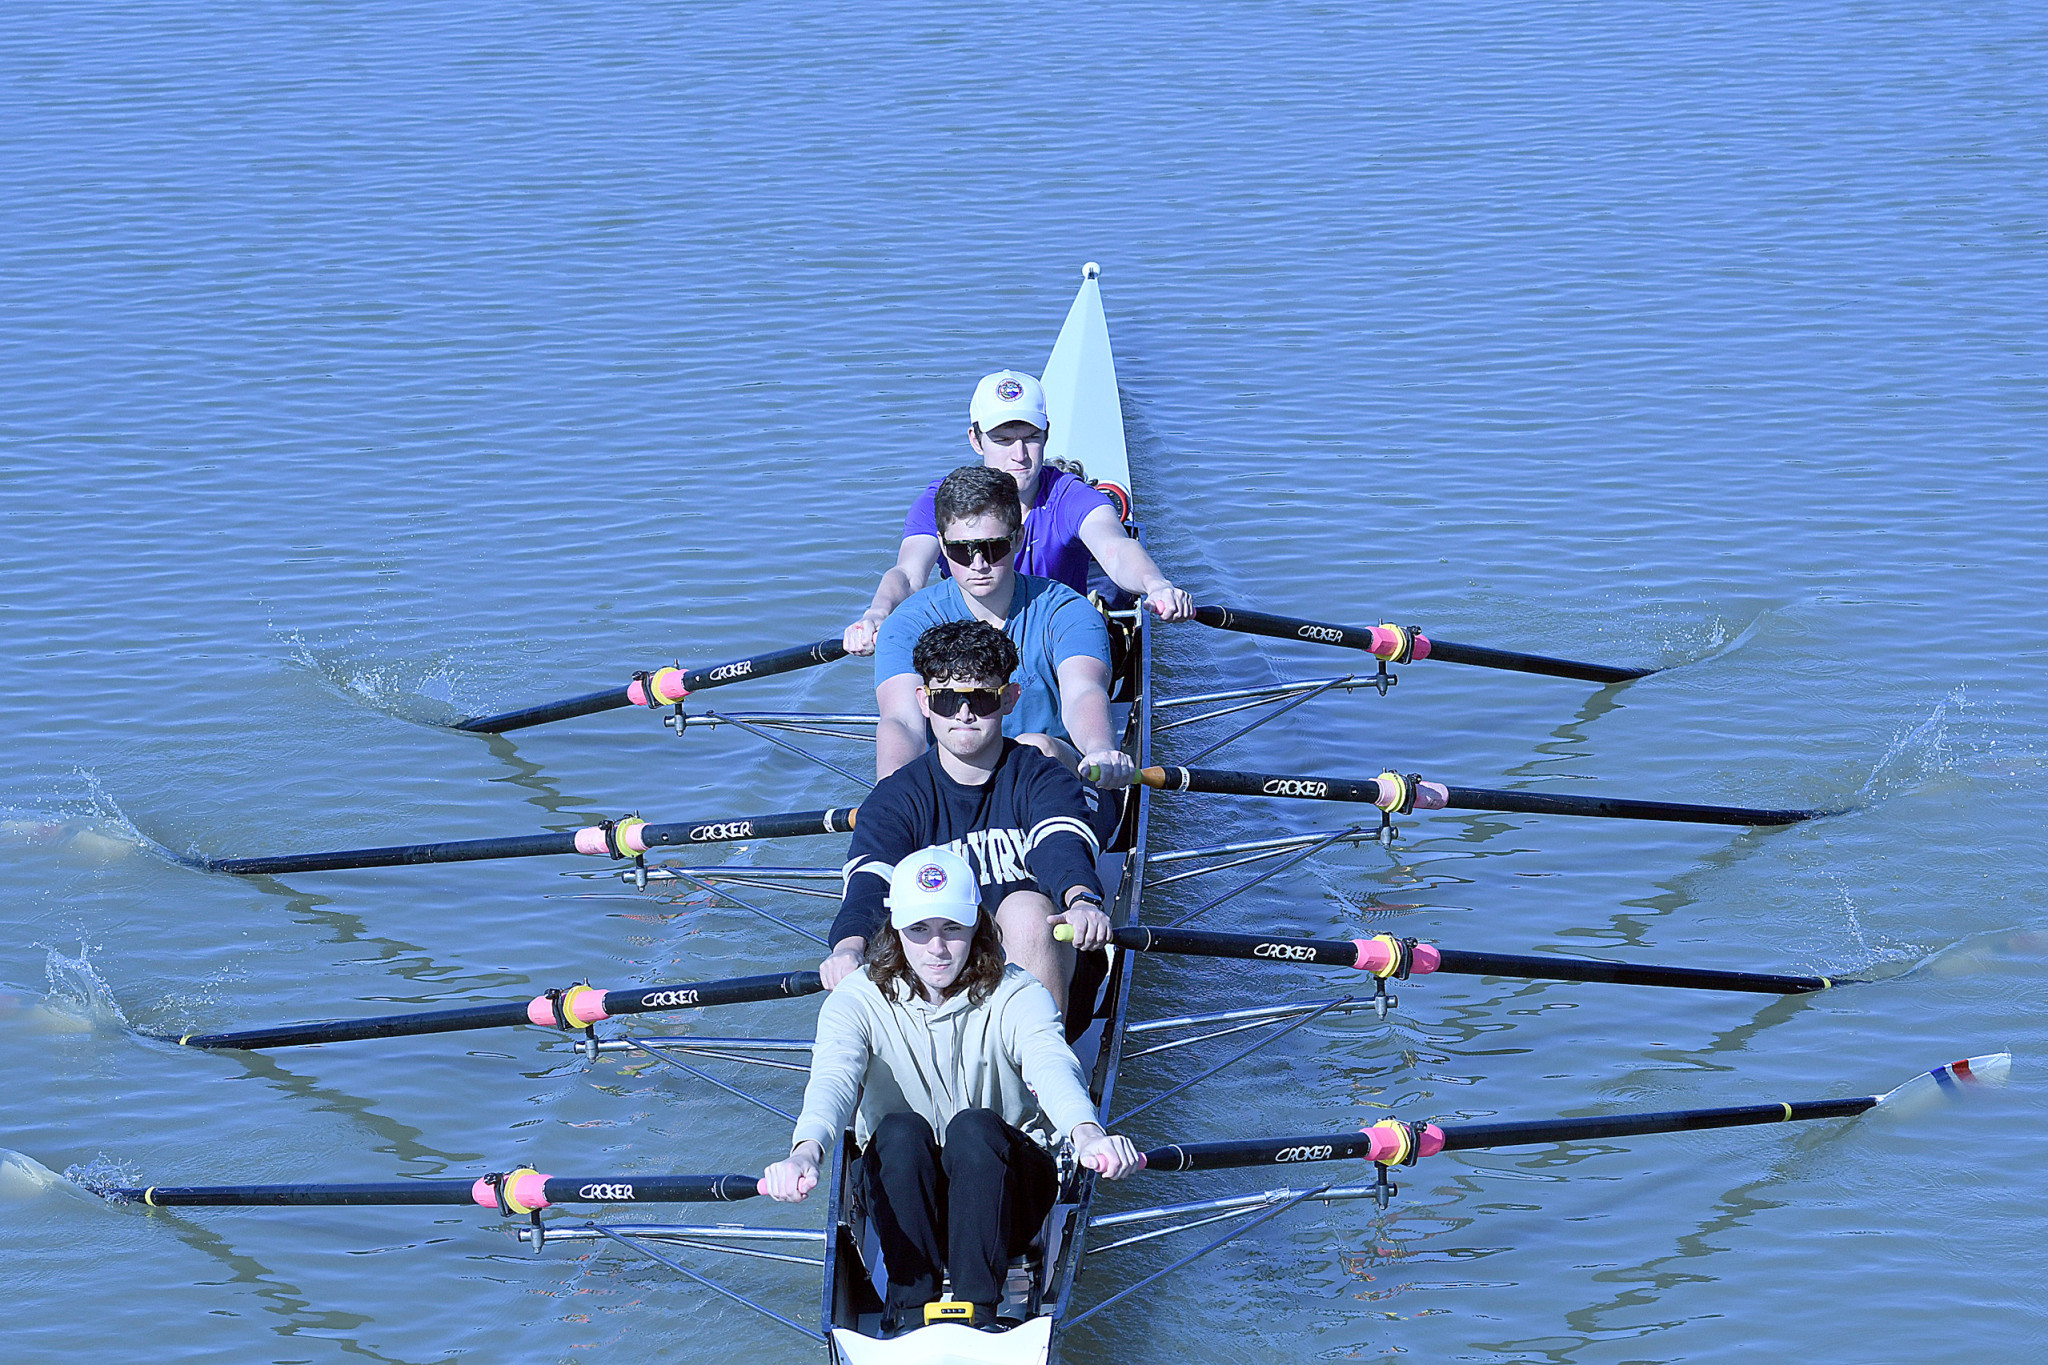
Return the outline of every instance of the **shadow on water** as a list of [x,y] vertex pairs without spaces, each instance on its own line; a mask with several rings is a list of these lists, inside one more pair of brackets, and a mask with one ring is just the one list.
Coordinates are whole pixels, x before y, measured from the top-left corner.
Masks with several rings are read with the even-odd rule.
[[[187,1217],[153,1209],[148,1216],[173,1232],[181,1242],[224,1268],[224,1283],[244,1287],[263,1302],[264,1310],[275,1319],[269,1330],[285,1338],[311,1337],[338,1347],[349,1356],[388,1365],[425,1365],[425,1358],[387,1355],[346,1334],[374,1325],[378,1319],[365,1314],[334,1309],[321,1309],[296,1285],[277,1277],[262,1261],[235,1248],[227,1239]],[[436,1237],[434,1243],[454,1240]],[[445,1353],[436,1353],[435,1359],[445,1358]]]

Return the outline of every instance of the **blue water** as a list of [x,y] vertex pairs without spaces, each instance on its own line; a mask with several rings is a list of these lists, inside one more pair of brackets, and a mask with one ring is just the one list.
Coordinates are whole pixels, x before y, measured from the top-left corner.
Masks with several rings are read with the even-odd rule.
[[[981,372],[1041,364],[1085,260],[1101,261],[1143,510],[1159,560],[1201,599],[1671,670],[1620,690],[1423,663],[1392,694],[1320,701],[1223,752],[1242,766],[1849,811],[1768,834],[1520,816],[1420,817],[1394,848],[1335,852],[1210,914],[1212,928],[1415,934],[1454,946],[1884,977],[1803,1002],[1461,979],[1407,984],[1397,1022],[1318,1023],[1136,1120],[1142,1142],[1351,1127],[1387,1112],[1454,1120],[1874,1093],[1953,1056],[2013,1049],[2014,1086],[1947,1115],[1442,1157],[1406,1175],[1397,1203],[1300,1208],[1076,1329],[1077,1362],[1413,1357],[1494,1362],[2033,1359],[2043,1342],[2042,1019],[2047,479],[2042,474],[2048,22],[2036,7],[1837,5],[959,7],[261,5],[14,4],[0,47],[0,721],[9,736],[0,787],[3,1148],[153,1183],[369,1179],[501,1169],[753,1170],[782,1150],[777,1123],[680,1074],[576,1055],[527,1031],[249,1057],[192,1055],[135,1035],[513,997],[567,981],[691,980],[809,963],[810,944],[701,895],[649,896],[548,860],[236,881],[167,858],[535,832],[627,812],[705,818],[854,802],[857,787],[723,730],[674,738],[636,712],[484,741],[430,723],[836,633],[863,605],[915,490],[964,455],[965,398]],[[18,1359],[308,1361],[804,1359],[801,1338],[656,1268],[570,1246],[535,1259],[462,1210],[140,1213],[0,1181],[15,1252],[0,1273]],[[1161,640],[1164,693],[1332,673],[1357,661],[1185,626]],[[1147,963],[1138,1012],[1177,1013],[1350,988],[1326,973]],[[1354,812],[1321,804],[1161,798],[1162,846],[1334,827]],[[865,709],[866,675],[845,663],[748,690],[759,708]],[[805,1322],[816,1293],[796,1267],[692,1262]],[[1194,1247],[1192,1232],[1094,1262],[1079,1298],[1094,1303]],[[1134,1180],[1109,1208],[1278,1184],[1251,1173]],[[1134,1104],[1227,1055],[1221,1042],[1132,1064]],[[804,1033],[808,1003],[731,1010],[717,1032]],[[751,862],[836,864],[825,839],[740,851]],[[823,1210],[745,1207],[748,1220],[815,1227]],[[1165,893],[1162,914],[1199,905],[1199,881]]]

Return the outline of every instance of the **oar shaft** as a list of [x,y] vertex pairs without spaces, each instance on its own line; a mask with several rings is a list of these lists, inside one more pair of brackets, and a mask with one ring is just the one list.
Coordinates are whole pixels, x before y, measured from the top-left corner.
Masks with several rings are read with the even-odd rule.
[[1841,1099],[1770,1103],[1702,1109],[1486,1124],[1462,1124],[1443,1128],[1443,1150],[1462,1150],[1575,1141],[1590,1141],[1622,1137],[1855,1116],[1877,1105],[1879,1096]]
[[179,1037],[171,1040],[194,1048],[252,1050],[513,1026],[528,1023],[526,1003],[498,1004],[347,1020],[321,1021]]
[[275,855],[213,860],[208,864],[213,870],[241,875],[258,875],[517,858],[576,852],[576,832],[567,832],[427,843],[300,854]]
[[1441,973],[1786,995],[1822,991],[1837,983],[1829,978],[1649,964],[1624,963],[1537,955],[1498,954],[1437,947],[1437,971]]
[[610,826],[594,826],[571,832],[415,844],[362,849],[211,860],[207,865],[212,870],[242,875],[263,875],[572,854],[624,857],[660,846],[679,846],[849,832],[854,826],[856,808],[827,809],[716,820],[655,823],[634,820],[617,823],[627,846],[621,850]]
[[1735,807],[1449,786],[1447,803],[1450,808],[1739,826],[1781,826],[1797,823],[1830,813],[1822,810]]
[[188,1035],[172,1040],[196,1048],[251,1050],[528,1025],[581,1028],[611,1017],[799,997],[824,989],[816,971],[801,971],[705,982],[657,984],[609,991],[581,985],[515,1003],[492,1004],[344,1020],[311,1022],[220,1033]]
[[1296,1136],[1171,1145],[1144,1152],[1142,1162],[1147,1169],[1175,1171],[1286,1164],[1349,1159],[1389,1162],[1431,1156],[1440,1152],[1579,1141],[1855,1116],[1878,1104],[1881,1096],[1755,1105],[1488,1124],[1410,1125],[1384,1121],[1360,1132]]
[[[1362,940],[1330,940],[1274,937],[1128,925],[1111,931],[1113,942],[1125,950],[1246,960],[1349,967],[1385,976],[1438,973],[1773,994],[1799,994],[1827,989],[1836,983],[1829,978],[1459,950],[1385,936]],[[1057,926],[1056,938],[1072,939],[1068,926]]]
[[[1111,937],[1118,947],[1131,951],[1152,952],[1257,961],[1279,961],[1350,967],[1356,966],[1359,949],[1353,941],[1282,938],[1139,926],[1113,928]],[[1058,935],[1064,940],[1072,938],[1070,932]]]
[[635,705],[666,705],[679,702],[691,693],[750,679],[776,675],[844,658],[846,651],[838,637],[703,668],[665,669],[644,677],[638,676],[626,685],[490,716],[474,717],[458,723],[458,730],[479,733],[500,733]]
[[[1752,808],[1449,786],[1431,782],[1404,782],[1412,789],[1413,809],[1466,809],[1741,826],[1777,826],[1795,823],[1829,813],[1816,810]],[[1149,767],[1139,770],[1138,780],[1155,788],[1169,791],[1343,801],[1392,807],[1391,782],[1381,779],[1356,779],[1304,774],[1274,774],[1181,767]]]
[[1608,684],[1630,681],[1661,671],[1654,668],[1631,668],[1560,659],[1548,656],[1458,643],[1429,637],[1427,657],[1436,661]]
[[522,1171],[480,1180],[443,1179],[342,1184],[286,1184],[124,1188],[107,1192],[110,1199],[156,1206],[225,1207],[464,1205],[499,1208],[499,1191],[509,1188],[514,1211],[522,1212],[564,1203],[630,1203],[729,1202],[758,1194],[758,1178],[734,1174],[565,1177]]
[[1211,627],[1273,638],[1292,639],[1355,649],[1398,662],[1420,661],[1424,659],[1609,684],[1627,681],[1654,673],[1656,669],[1619,667],[1438,640],[1411,628],[1347,626],[1272,615],[1232,607],[1198,606],[1195,619]]
[[468,718],[456,724],[455,729],[475,733],[498,734],[603,712],[632,705],[624,687],[615,686],[552,702],[538,704],[501,714]]

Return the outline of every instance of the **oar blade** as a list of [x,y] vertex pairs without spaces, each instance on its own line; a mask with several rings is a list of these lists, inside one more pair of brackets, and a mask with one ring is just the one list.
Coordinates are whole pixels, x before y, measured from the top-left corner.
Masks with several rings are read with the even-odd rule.
[[2011,1052],[2000,1052],[1963,1059],[1923,1072],[1878,1099],[1878,1104],[1886,1114],[1898,1117],[1913,1117],[1964,1098],[1973,1090],[2003,1087],[2009,1079],[2012,1061]]

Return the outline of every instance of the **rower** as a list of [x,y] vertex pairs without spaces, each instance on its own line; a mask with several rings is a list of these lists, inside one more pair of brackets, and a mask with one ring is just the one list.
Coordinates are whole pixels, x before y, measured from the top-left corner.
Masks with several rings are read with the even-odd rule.
[[[981,621],[944,621],[919,636],[913,655],[912,701],[932,730],[936,745],[883,779],[863,802],[849,849],[842,906],[827,938],[833,947],[818,969],[826,988],[835,988],[861,966],[883,924],[892,870],[919,848],[942,844],[974,865],[985,911],[998,926],[1009,958],[1045,985],[1064,1016],[1076,949],[1093,952],[1109,942],[1111,927],[1094,864],[1102,840],[1097,825],[1114,811],[1095,812],[1080,779],[1063,764],[1003,734],[1004,720],[1018,704],[1018,649],[1003,632]],[[1054,941],[1053,925],[1072,925],[1072,943]]]
[[778,1201],[797,1202],[817,1185],[827,1154],[852,1119],[887,1274],[883,1337],[922,1326],[947,1274],[955,1301],[972,1305],[969,1325],[994,1331],[1009,1257],[1025,1251],[1058,1197],[1059,1178],[1051,1147],[1067,1136],[1078,1162],[1116,1180],[1139,1168],[1138,1153],[1127,1138],[1106,1134],[1091,1103],[1080,1064],[1065,1042],[1053,1000],[1028,972],[1003,962],[1001,941],[970,866],[952,849],[928,848],[907,853],[888,878],[887,921],[870,948],[865,966],[841,982],[819,1011],[811,1072],[788,1157],[764,1169],[765,1192]]
[[[1022,536],[1017,567],[1023,573],[1052,578],[1085,595],[1091,558],[1115,584],[1143,597],[1147,607],[1166,622],[1192,620],[1196,606],[1191,596],[1167,579],[1140,543],[1126,533],[1116,505],[1082,478],[1063,469],[1044,467],[1049,421],[1043,388],[1034,376],[1005,369],[982,378],[970,404],[969,445],[988,468],[1009,474],[1016,484]],[[880,626],[900,604],[926,584],[935,565],[944,572],[935,499],[941,480],[934,480],[907,514],[897,564],[884,575],[866,612],[842,633],[847,652],[864,655],[873,651]]]
[[884,622],[875,647],[878,775],[884,778],[925,751],[927,727],[917,696],[920,680],[911,653],[924,631],[944,621],[980,620],[998,628],[1014,642],[1022,662],[1018,698],[1004,714],[1003,732],[1088,773],[1103,788],[1129,785],[1136,768],[1116,745],[1107,701],[1111,670],[1108,635],[1102,614],[1087,599],[1056,580],[1015,572],[1021,517],[1008,475],[982,466],[962,466],[942,479],[936,496],[946,553],[957,569],[954,576],[914,594]]

